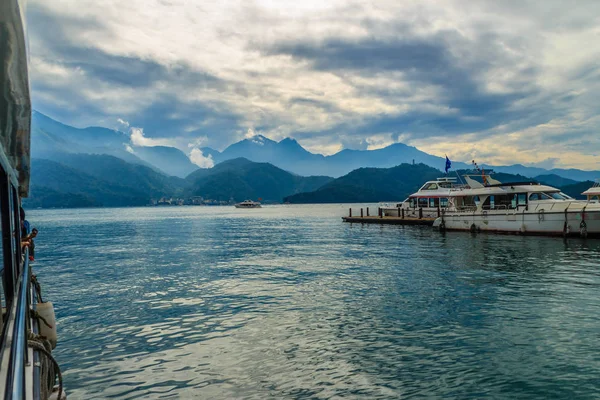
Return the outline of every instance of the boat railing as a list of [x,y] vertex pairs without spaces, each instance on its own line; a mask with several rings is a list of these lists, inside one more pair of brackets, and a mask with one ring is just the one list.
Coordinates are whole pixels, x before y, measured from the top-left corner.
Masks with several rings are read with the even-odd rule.
[[32,360],[28,360],[27,341],[29,299],[28,293],[29,289],[29,249],[25,248],[23,260],[19,274],[19,279],[17,288],[18,292],[14,299],[16,304],[10,304],[11,312],[8,317],[13,319],[12,331],[4,333],[11,336],[11,340],[4,340],[3,347],[1,354],[8,350],[9,358],[8,364],[2,366],[7,368],[7,375],[5,385],[5,398],[16,399],[21,399],[25,398],[25,365]]
[[457,208],[456,206],[456,211],[460,213],[462,212],[467,213],[471,213],[477,210],[477,206],[458,206]]
[[482,206],[482,209],[485,210],[507,210],[509,207],[507,205],[501,204],[503,205],[496,205],[492,206],[490,205],[486,205]]

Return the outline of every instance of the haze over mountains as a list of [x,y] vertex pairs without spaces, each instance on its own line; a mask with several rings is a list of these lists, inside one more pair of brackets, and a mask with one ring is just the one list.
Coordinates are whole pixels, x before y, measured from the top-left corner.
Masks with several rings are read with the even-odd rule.
[[[290,138],[277,142],[259,135],[233,144],[221,152],[208,148],[202,148],[203,157],[215,164],[212,168],[198,168],[182,150],[167,146],[140,146],[135,144],[130,135],[115,130],[98,127],[79,129],[61,123],[36,112],[33,116],[32,139],[32,172],[31,195],[26,204],[31,207],[141,206],[161,197],[191,198],[197,196],[218,201],[238,201],[261,198],[267,202],[348,202],[399,201],[418,189],[424,181],[440,175],[446,160],[403,144],[395,144],[382,149],[369,151],[345,150],[331,156],[310,153],[296,141]],[[578,195],[600,172],[575,170],[551,170],[515,165],[506,167],[493,167],[500,180],[534,180],[563,188],[572,195]],[[469,168],[467,164],[453,161],[452,169]]]
[[[214,164],[228,160],[242,157],[255,162],[266,162],[293,173],[304,176],[319,175],[339,177],[359,168],[365,167],[388,168],[404,163],[421,163],[439,169],[444,169],[445,158],[428,154],[414,147],[399,143],[375,150],[357,150],[345,149],[333,155],[327,156],[312,153],[303,148],[295,139],[287,138],[277,142],[259,134],[231,145],[221,152],[207,147],[201,148],[204,157],[211,159]],[[129,162],[148,166],[166,174],[183,178],[198,168],[184,152],[174,147],[164,146],[138,146],[132,143],[130,135],[116,130],[98,127],[79,129],[58,122],[38,112],[34,112],[32,124],[32,157],[60,161],[61,154],[68,153],[105,154],[114,156]],[[496,171],[533,177],[545,174],[554,174],[561,177],[578,181],[593,180],[600,177],[600,171],[584,171],[576,169],[557,169],[547,170],[542,168],[519,165],[503,166],[490,166],[483,164],[483,160],[478,160],[486,168],[492,168]],[[470,168],[469,164],[452,159],[452,169]]]

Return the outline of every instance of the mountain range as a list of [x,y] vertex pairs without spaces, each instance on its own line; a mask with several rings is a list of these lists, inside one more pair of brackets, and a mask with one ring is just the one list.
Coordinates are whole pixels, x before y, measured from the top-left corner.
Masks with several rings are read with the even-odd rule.
[[[211,168],[198,168],[182,150],[167,146],[136,146],[129,135],[119,131],[100,127],[76,128],[61,123],[34,111],[32,127],[31,197],[24,203],[30,207],[142,206],[162,197],[191,198],[196,196],[219,201],[261,199],[265,202],[283,202],[302,203],[399,201],[418,189],[423,182],[439,176],[446,160],[400,143],[381,149],[368,151],[344,150],[331,156],[309,153],[297,141],[288,138],[277,142],[259,135],[234,143],[222,152],[208,148],[201,149],[205,157],[210,157],[216,164]],[[592,178],[600,176],[600,172],[562,169],[547,170],[519,165],[492,168],[497,172],[494,178],[504,181],[534,180],[558,187],[574,197],[590,186]],[[453,168],[467,168],[468,164],[453,162]]]
[[225,161],[209,169],[199,169],[192,173],[185,179],[166,175],[147,166],[131,163],[110,155],[86,154],[65,154],[60,162],[44,159],[33,158],[31,165],[31,185],[30,196],[23,201],[26,208],[101,207],[143,206],[150,204],[151,199],[159,199],[163,197],[190,198],[196,196],[219,201],[241,201],[245,199],[259,199],[263,201],[281,203],[285,196],[303,192],[312,192],[333,179],[325,176],[302,177],[283,170],[267,163],[255,163],[242,158]]
[[[414,147],[399,142],[381,149],[371,150],[357,150],[345,149],[335,154],[327,156],[312,153],[303,148],[295,139],[287,138],[278,142],[261,135],[257,135],[232,144],[222,151],[206,147],[200,149],[205,157],[210,157],[215,164],[238,158],[245,158],[251,161],[262,163],[268,163],[297,175],[306,176],[314,175],[340,177],[356,169],[366,167],[387,168],[406,163],[424,164],[434,168],[442,169],[445,165],[445,158],[428,154]],[[63,155],[76,153],[112,155],[130,163],[146,166],[164,174],[182,178],[199,169],[184,152],[174,147],[164,146],[137,146],[131,140],[130,135],[116,130],[98,127],[92,127],[80,129],[63,124],[35,111],[32,120],[32,157],[60,161]],[[513,174],[517,174],[532,178],[541,175],[553,174],[562,178],[578,181],[593,180],[600,177],[600,171],[586,171],[575,169],[546,169],[517,164],[506,166],[496,166],[482,165],[487,169]],[[470,168],[470,164],[453,160],[452,170]]]
[[32,114],[31,153],[32,158],[60,161],[68,154],[98,154],[114,156],[130,163],[145,166],[170,176],[184,177],[199,168],[190,161],[187,155],[177,148],[165,146],[136,146],[132,143],[129,135],[119,131],[100,127],[76,128],[58,122],[34,110]]
[[187,177],[188,186],[184,192],[185,197],[200,196],[220,201],[251,199],[261,199],[268,202],[282,202],[284,197],[298,193],[309,192],[316,190],[334,178],[323,176],[314,176],[304,177],[293,174],[267,163],[255,163],[242,157],[222,162],[210,169],[201,169],[194,172]]
[[[208,148],[201,149],[203,153],[210,154],[214,161],[218,163],[233,158],[243,157],[256,162],[267,162],[300,175],[314,175],[325,174],[336,177],[344,175],[355,169],[363,167],[390,167],[403,163],[422,163],[426,165],[441,167],[445,165],[445,159],[425,153],[415,148],[401,143],[397,143],[378,150],[355,150],[345,149],[333,155],[327,156],[312,153],[303,148],[295,139],[287,138],[277,142],[261,135],[257,135],[233,144],[221,152]],[[454,167],[461,168],[467,167],[465,163],[456,162]]]
[[[363,168],[357,169],[342,177],[332,180],[314,191],[291,195],[284,198],[284,202],[295,203],[360,203],[385,202],[396,202],[401,201],[419,189],[427,180],[434,180],[440,176],[441,171],[423,164],[403,164],[390,168]],[[575,198],[583,199],[582,192],[591,186],[593,182],[577,182],[568,180],[552,174],[539,176],[532,179],[522,175],[499,172],[493,174],[494,178],[502,182],[537,182],[560,188],[564,192]],[[458,171],[460,176],[468,171]],[[556,185],[557,181],[564,185]],[[472,178],[482,181],[476,177]]]

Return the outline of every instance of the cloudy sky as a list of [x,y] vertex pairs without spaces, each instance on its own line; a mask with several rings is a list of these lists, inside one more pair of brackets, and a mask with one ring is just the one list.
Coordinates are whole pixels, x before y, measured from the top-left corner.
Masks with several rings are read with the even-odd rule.
[[34,109],[78,128],[93,125],[128,130],[139,144],[169,144],[188,150],[204,146],[220,149],[255,132],[277,140],[290,136],[312,151],[330,155],[344,148],[375,149],[400,141],[437,155],[448,154],[452,159],[492,164],[520,164],[600,169],[600,1],[586,1],[437,1],[239,0],[127,0],[29,0],[27,9],[31,59],[31,75]]

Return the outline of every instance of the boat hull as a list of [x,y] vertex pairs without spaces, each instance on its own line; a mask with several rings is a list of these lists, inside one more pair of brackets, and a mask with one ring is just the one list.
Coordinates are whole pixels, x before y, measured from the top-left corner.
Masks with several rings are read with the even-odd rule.
[[434,226],[447,230],[453,230],[502,233],[511,233],[537,235],[568,236],[581,236],[585,237],[600,236],[600,210],[590,211],[582,210],[547,212],[545,210],[534,212],[524,210],[515,210],[479,212],[448,213],[439,218],[434,222]]

